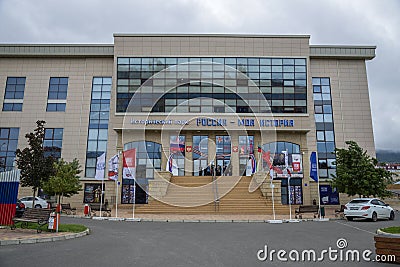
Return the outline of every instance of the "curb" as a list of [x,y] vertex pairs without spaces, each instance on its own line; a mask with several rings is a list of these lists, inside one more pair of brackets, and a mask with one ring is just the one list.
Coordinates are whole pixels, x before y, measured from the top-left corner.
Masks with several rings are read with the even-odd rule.
[[88,227],[85,231],[77,233],[66,233],[65,235],[53,237],[36,238],[22,239],[20,239],[0,240],[0,246],[12,245],[27,244],[41,243],[48,242],[52,242],[66,240],[77,238],[90,234],[90,230]]
[[[112,217],[97,217],[73,215],[67,216],[71,218],[90,219],[100,221],[107,221],[130,222],[161,222],[168,223],[166,222],[175,223],[269,223],[270,220],[254,219],[255,220],[247,219],[166,219],[137,218],[134,219],[130,218],[116,217],[118,218]],[[299,222],[318,222],[318,218],[306,218],[304,219],[295,219]],[[343,220],[342,218],[325,218],[320,222]],[[282,223],[288,223],[291,221],[288,219],[282,219]]]
[[395,234],[384,232],[379,229],[377,229],[376,233],[378,234],[376,235],[391,237],[395,237],[400,238],[400,234]]

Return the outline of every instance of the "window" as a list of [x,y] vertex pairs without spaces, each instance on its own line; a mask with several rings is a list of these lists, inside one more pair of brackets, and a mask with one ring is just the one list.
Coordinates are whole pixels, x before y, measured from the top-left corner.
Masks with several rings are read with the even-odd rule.
[[111,85],[112,79],[111,77],[94,77],[92,81],[92,95],[89,118],[89,123],[86,154],[85,177],[94,177],[95,175],[97,157],[107,151],[108,129]]
[[68,84],[68,78],[66,77],[51,77],[49,82],[48,97],[46,112],[65,112]]
[[[315,120],[317,132],[316,133],[318,157],[320,162],[319,173],[320,178],[331,178],[331,175],[336,173],[336,167],[333,163],[335,160],[335,156],[334,151],[335,151],[334,128],[330,81],[330,78],[312,78],[313,89],[314,93],[314,102]],[[321,164],[322,161],[325,164]]]
[[7,79],[4,97],[3,109],[1,110],[6,111],[22,111],[22,109],[24,94],[26,78],[24,77],[8,77]]
[[[263,160],[262,161],[262,168],[265,170],[269,170],[268,163],[264,157],[269,153],[271,158],[267,159],[275,166],[284,169],[285,167],[285,156],[283,151],[287,151],[288,157],[288,166],[291,166],[293,161],[292,154],[300,154],[300,145],[294,143],[288,142],[284,142],[281,141],[269,143],[262,145]],[[302,173],[302,169],[301,171],[298,173]]]
[[[302,58],[195,58],[133,58],[119,57],[117,61],[117,91],[116,112],[141,112],[145,111],[158,112],[177,112],[230,113],[235,112],[246,113],[271,111],[277,113],[307,113],[307,74],[306,59]],[[267,101],[272,101],[271,108],[267,110],[265,101],[260,101],[256,104],[248,104],[256,92],[260,89]],[[200,98],[217,99],[221,102],[197,105],[192,104],[188,101]],[[251,80],[239,74],[231,68],[237,70],[248,76]],[[256,84],[258,88],[254,86],[256,91],[251,92],[250,84]],[[319,89],[319,96],[322,100],[321,88],[320,84]],[[225,63],[230,69],[225,69]],[[135,99],[131,99],[135,93]]]
[[63,128],[46,128],[45,131],[45,136],[43,141],[44,153],[45,157],[47,157],[52,156],[52,157],[57,159],[61,158],[62,143],[63,135]]
[[15,154],[16,149],[17,151],[18,144],[19,128],[0,128],[0,172],[11,170],[14,166]]
[[65,100],[67,98],[68,78],[64,77],[65,78],[59,78],[51,77],[49,82],[48,99],[61,99]]

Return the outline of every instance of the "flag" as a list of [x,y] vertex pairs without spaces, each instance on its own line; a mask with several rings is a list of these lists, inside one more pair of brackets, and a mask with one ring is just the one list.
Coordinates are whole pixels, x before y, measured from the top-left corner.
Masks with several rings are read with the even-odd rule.
[[118,176],[119,160],[119,155],[117,154],[110,158],[110,159],[108,163],[109,164],[108,179],[111,180],[117,181],[118,180]]
[[174,176],[178,176],[178,166],[176,161],[173,157],[173,154],[171,153],[168,159],[166,167],[166,171],[171,172]]
[[95,179],[100,180],[104,180],[105,161],[105,160],[105,152],[97,158],[96,167]]
[[266,152],[262,152],[262,156],[263,160],[267,163],[269,169],[270,168],[271,170],[272,166],[270,156],[270,151]]
[[246,176],[250,176],[256,172],[256,160],[253,154],[251,154],[246,167]]
[[310,176],[314,181],[318,182],[318,174],[317,161],[317,157],[316,152],[312,152],[310,156]]
[[299,172],[303,171],[301,169],[301,155],[299,154],[292,154],[292,167],[294,172]]
[[136,149],[134,148],[123,152],[123,179],[135,179],[136,177]]

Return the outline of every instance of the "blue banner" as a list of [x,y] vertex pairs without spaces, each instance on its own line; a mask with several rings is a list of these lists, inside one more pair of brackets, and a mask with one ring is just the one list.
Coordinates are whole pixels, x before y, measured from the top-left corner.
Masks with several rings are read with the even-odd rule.
[[317,161],[317,157],[316,152],[312,152],[310,158],[310,176],[314,181],[318,182],[318,176]]

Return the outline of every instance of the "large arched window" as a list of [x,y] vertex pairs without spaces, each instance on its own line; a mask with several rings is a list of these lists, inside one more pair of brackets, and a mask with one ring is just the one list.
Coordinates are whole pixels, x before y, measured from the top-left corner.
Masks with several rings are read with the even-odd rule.
[[267,169],[268,168],[267,163],[265,159],[265,154],[268,153],[270,154],[270,161],[274,166],[284,169],[285,165],[284,151],[287,151],[288,157],[288,165],[291,166],[293,157],[291,156],[294,154],[300,154],[300,145],[294,143],[288,142],[279,141],[277,142],[273,142],[262,145],[262,149],[264,154],[262,163],[263,169]]
[[148,179],[154,179],[154,170],[161,170],[161,144],[149,141],[134,141],[136,142],[131,142],[124,145],[124,151],[135,148],[136,150],[136,186],[133,179],[122,179],[122,186],[121,203],[126,204],[133,204],[133,197],[135,194],[135,203],[139,204],[143,204],[147,203],[148,199],[147,190],[148,192]]
[[[302,160],[300,149],[300,145],[294,143],[288,142],[284,142],[281,141],[277,142],[273,142],[262,145],[263,155],[263,169],[268,171],[269,167],[266,161],[267,154],[269,156],[269,160],[274,167],[274,179],[278,179],[281,180],[281,203],[286,204],[290,203],[299,205],[303,204],[302,178],[303,176],[301,160]],[[293,161],[293,157],[300,161],[300,171],[295,171],[292,165]],[[291,172],[291,180],[287,179],[288,176],[286,175],[284,170],[287,166]],[[285,165],[285,154],[286,150],[288,155],[288,166]]]

